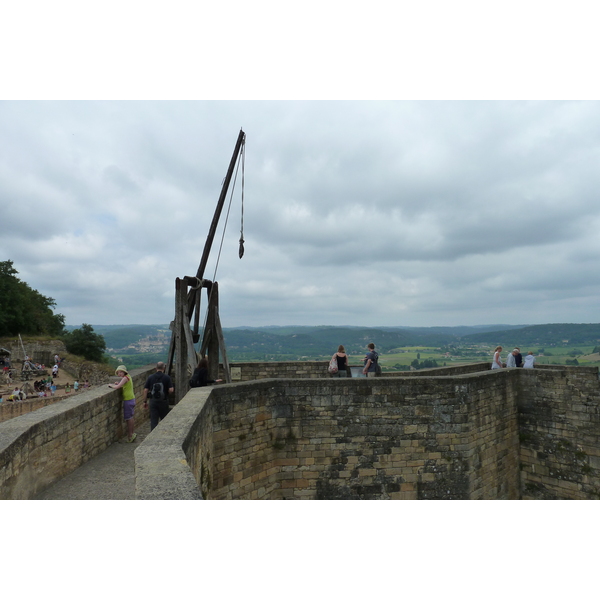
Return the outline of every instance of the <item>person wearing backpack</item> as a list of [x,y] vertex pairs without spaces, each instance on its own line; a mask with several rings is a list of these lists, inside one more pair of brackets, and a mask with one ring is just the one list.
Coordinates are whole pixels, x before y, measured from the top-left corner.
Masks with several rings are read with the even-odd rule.
[[375,347],[374,343],[369,343],[367,347],[369,351],[365,357],[364,362],[363,374],[368,377],[375,377],[377,374],[378,363],[378,359],[379,355],[375,351]]
[[170,376],[165,373],[165,365],[162,361],[157,363],[156,368],[156,372],[148,377],[144,386],[143,394],[144,398],[144,408],[148,408],[148,400],[149,400],[151,432],[157,426],[160,421],[166,417],[169,411],[169,406],[168,395],[174,393],[174,387]]

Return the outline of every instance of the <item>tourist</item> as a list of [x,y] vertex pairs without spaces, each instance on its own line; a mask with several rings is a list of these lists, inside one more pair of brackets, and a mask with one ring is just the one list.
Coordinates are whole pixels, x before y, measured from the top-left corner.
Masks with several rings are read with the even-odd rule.
[[497,346],[494,351],[494,355],[492,363],[491,369],[501,369],[502,367],[501,354],[502,350],[502,346]]
[[150,398],[150,423],[151,431],[157,426],[160,421],[166,417],[169,411],[169,406],[168,395],[174,393],[174,386],[170,377],[165,372],[165,366],[164,362],[158,362],[156,366],[156,372],[149,376],[146,381],[143,389],[144,409],[148,408],[148,398]]
[[59,356],[60,355],[56,354],[54,356],[54,362],[57,366],[59,364],[60,360]]
[[508,353],[506,363],[506,367],[508,368],[512,368],[516,367],[516,362],[515,358],[516,350],[512,350],[514,351]]
[[376,377],[376,372],[378,359],[378,355],[375,351],[375,343],[369,343],[367,347],[368,348],[368,352],[364,359],[364,364],[363,373],[368,377]]
[[526,368],[534,368],[535,360],[535,356],[534,356],[532,351],[530,351],[526,357],[524,363],[523,367]]
[[51,388],[51,396],[55,396],[57,388],[56,384],[52,379]]
[[68,394],[69,394],[71,390],[70,386],[71,385],[67,382],[65,386],[65,393]]
[[208,379],[208,361],[206,357],[202,357],[199,361],[197,366],[192,375],[192,377],[190,380],[190,387],[203,387],[214,383],[218,383],[222,381],[222,379],[212,380]]
[[22,402],[23,400],[24,393],[17,387],[16,386],[9,398],[13,400],[11,401]]
[[73,389],[74,393],[77,393],[79,389],[79,384],[78,380],[75,380],[73,385]]
[[339,345],[337,352],[332,356],[332,362],[334,358],[337,363],[337,373],[332,373],[331,376],[334,377],[348,377],[347,369],[349,365],[348,357],[346,353],[343,345]]
[[518,368],[523,367],[523,361],[522,356],[520,352],[520,348],[516,347],[513,352],[515,353],[515,366]]
[[119,382],[115,384],[107,384],[110,389],[122,389],[123,409],[124,418],[127,428],[128,442],[133,443],[138,435],[134,431],[134,422],[135,394],[132,379],[124,365],[120,365],[115,372],[116,376],[121,378]]
[[89,381],[86,379],[84,383],[84,389],[88,389],[90,386]]
[[52,375],[53,377],[57,377],[58,376],[58,372],[59,368],[58,364],[55,364],[52,369]]

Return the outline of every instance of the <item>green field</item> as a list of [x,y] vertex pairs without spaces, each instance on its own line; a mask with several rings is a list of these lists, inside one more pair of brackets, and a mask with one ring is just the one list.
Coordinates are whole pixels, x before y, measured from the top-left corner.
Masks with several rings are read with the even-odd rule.
[[[405,370],[416,360],[420,363],[427,361],[435,361],[438,367],[457,365],[478,362],[492,362],[494,347],[458,347],[454,350],[418,346],[381,354],[379,361],[384,371]],[[595,346],[566,346],[562,347],[521,349],[523,357],[531,350],[536,358],[536,364],[556,364],[560,365],[575,364],[582,366],[600,366],[600,354],[591,354]],[[350,356],[350,363],[354,365],[361,364],[364,358],[364,354],[355,354]],[[506,360],[508,349],[503,349],[502,358]],[[542,356],[540,350],[545,350]]]

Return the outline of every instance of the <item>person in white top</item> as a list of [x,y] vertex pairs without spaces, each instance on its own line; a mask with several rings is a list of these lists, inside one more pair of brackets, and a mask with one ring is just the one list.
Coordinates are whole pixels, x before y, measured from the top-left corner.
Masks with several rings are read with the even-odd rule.
[[514,349],[513,351],[508,353],[506,362],[506,366],[507,368],[511,368],[516,367],[516,362],[515,355],[516,351]]
[[494,355],[492,364],[491,369],[501,369],[502,367],[502,362],[500,356],[502,350],[502,346],[497,346],[494,352]]
[[530,351],[524,360],[524,368],[534,368],[535,358],[533,354],[534,353]]

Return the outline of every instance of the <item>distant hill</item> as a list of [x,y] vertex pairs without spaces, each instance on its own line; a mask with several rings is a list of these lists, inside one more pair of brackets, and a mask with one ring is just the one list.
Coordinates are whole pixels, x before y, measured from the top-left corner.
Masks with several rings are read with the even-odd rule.
[[[470,327],[414,327],[384,326],[375,328],[326,326],[281,326],[224,328],[224,336],[229,359],[235,361],[272,359],[279,360],[292,360],[304,357],[328,356],[342,343],[350,354],[362,353],[369,342],[375,343],[377,350],[382,353],[391,352],[399,348],[419,346],[439,348],[449,346],[472,345],[479,344],[528,347],[556,346],[561,344],[580,345],[600,345],[600,324],[548,324],[544,325],[486,325]],[[108,348],[119,350],[118,356],[148,356],[152,351],[152,360],[164,359],[168,346],[168,337],[160,336],[160,332],[168,332],[168,325],[129,325],[93,326],[94,331],[103,335]]]
[[[442,346],[459,343],[466,333],[485,333],[491,328],[508,329],[518,326],[499,325],[495,326],[486,325],[478,327],[433,327],[429,328],[389,327],[368,328],[364,327],[312,326],[281,326],[224,328],[224,336],[229,355],[239,360],[251,360],[270,355],[294,357],[322,355],[328,355],[334,352],[339,344],[343,344],[349,353],[362,353],[369,342],[374,342],[379,352],[386,352],[399,348],[410,346]],[[168,325],[93,325],[94,331],[104,336],[107,348],[119,350],[128,349],[125,353],[130,355],[136,352],[129,346],[139,346],[141,354],[146,340],[156,339],[160,332],[168,331]]]
[[532,345],[543,346],[551,346],[559,344],[580,345],[597,345],[600,341],[600,324],[546,324],[525,327],[508,331],[500,331],[470,334],[463,337],[463,341],[475,343],[486,343],[491,344],[528,346]]

